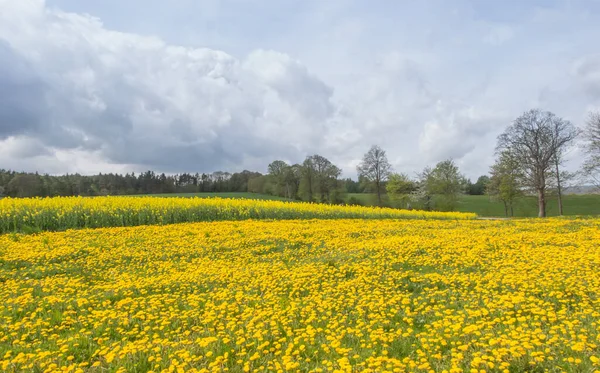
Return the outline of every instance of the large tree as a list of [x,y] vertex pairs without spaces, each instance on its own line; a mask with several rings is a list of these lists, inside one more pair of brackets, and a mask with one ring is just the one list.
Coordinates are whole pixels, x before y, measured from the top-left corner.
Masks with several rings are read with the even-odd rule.
[[387,158],[386,153],[383,149],[376,145],[373,145],[367,153],[363,157],[362,162],[358,165],[357,170],[359,177],[364,177],[367,181],[373,185],[376,191],[377,195],[378,204],[381,205],[381,193],[385,182],[388,178],[392,170],[392,168]]
[[584,174],[596,187],[600,189],[600,112],[591,112],[587,120],[584,132],[585,148],[587,156],[583,168]]
[[497,152],[508,152],[518,162],[525,185],[537,193],[538,198],[539,216],[546,217],[546,190],[552,177],[556,157],[573,143],[578,133],[577,129],[569,122],[549,112],[534,109],[526,112],[516,119],[498,138]]

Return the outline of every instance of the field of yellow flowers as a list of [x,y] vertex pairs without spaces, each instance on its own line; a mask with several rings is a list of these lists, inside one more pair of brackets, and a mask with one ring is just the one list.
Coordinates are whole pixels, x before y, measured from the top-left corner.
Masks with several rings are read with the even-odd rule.
[[387,218],[404,219],[474,219],[476,214],[466,213],[413,211],[385,208],[363,207],[245,199],[128,197],[56,197],[52,198],[0,199],[0,233],[48,230],[56,231],[77,228],[90,228],[165,224],[208,221],[260,219],[338,219],[342,218],[379,219]]
[[8,234],[0,235],[0,370],[4,372],[160,372],[357,371],[372,372],[497,372],[548,371],[591,372],[600,368],[600,219],[564,220],[558,219],[502,221],[455,220],[332,220],[228,221],[48,232],[32,235]]

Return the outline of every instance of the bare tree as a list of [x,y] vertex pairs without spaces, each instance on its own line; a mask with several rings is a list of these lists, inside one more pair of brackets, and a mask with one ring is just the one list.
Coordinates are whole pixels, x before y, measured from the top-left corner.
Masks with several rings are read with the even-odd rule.
[[357,168],[358,175],[363,177],[375,186],[379,205],[381,205],[381,193],[383,184],[388,178],[392,169],[392,168],[386,157],[386,152],[377,145],[373,145],[370,149],[364,156],[362,161]]
[[565,186],[568,187],[571,182],[577,178],[578,174],[569,172],[565,170],[561,170],[565,157],[563,153],[563,149],[560,149],[557,153],[553,160],[554,166],[554,178],[556,182],[556,187],[558,206],[558,211],[560,216],[562,216],[564,211],[562,197]]
[[507,151],[515,158],[520,166],[524,184],[535,192],[538,197],[539,217],[546,217],[546,191],[553,174],[553,168],[556,164],[556,160],[563,150],[570,146],[578,135],[578,130],[569,122],[549,112],[534,109],[526,112],[516,119],[498,138],[497,152]]
[[555,173],[557,185],[558,207],[559,212],[559,216],[563,216],[562,192],[561,187],[561,182],[559,165],[561,162],[561,158],[558,154],[554,157],[555,169]]
[[591,112],[589,115],[584,132],[585,146],[584,148],[587,154],[587,157],[583,166],[583,174],[600,190],[600,112]]

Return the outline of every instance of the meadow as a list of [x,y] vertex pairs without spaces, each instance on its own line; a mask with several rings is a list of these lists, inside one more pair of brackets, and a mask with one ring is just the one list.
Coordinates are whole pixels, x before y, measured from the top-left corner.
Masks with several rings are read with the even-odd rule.
[[[489,196],[481,195],[461,195],[455,210],[459,212],[466,212],[475,213],[479,216],[486,217],[505,217],[504,206],[502,202],[493,200]],[[600,215],[600,194],[588,194],[584,195],[567,195],[563,196],[564,215],[570,216],[581,215]],[[538,213],[537,198],[532,196],[518,198],[514,205],[514,217],[536,217]],[[376,195],[367,193],[353,193],[348,195],[348,199],[353,197],[366,206],[376,205]],[[558,216],[558,204],[556,196],[547,196],[547,216]],[[383,199],[386,204],[390,204],[386,194]]]
[[206,198],[113,197],[55,197],[53,198],[26,198],[22,199],[6,198],[0,200],[0,233],[17,232],[36,232],[48,230],[62,230],[78,228],[89,228],[167,224],[207,221],[259,219],[329,219],[350,218],[373,219],[393,218],[414,219],[475,219],[475,214],[440,212],[413,211],[384,208],[332,205],[265,200]]
[[260,371],[321,372],[512,372],[537,371],[591,372],[600,368],[600,270],[600,219],[561,219],[494,221],[471,220],[313,219],[273,221],[227,221],[45,232],[31,235],[0,234],[0,370],[7,372],[256,372]]

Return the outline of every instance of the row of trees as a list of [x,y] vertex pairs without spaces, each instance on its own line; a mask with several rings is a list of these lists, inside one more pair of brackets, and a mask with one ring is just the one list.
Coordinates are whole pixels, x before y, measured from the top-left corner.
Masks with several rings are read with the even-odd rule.
[[[414,181],[404,174],[393,174],[385,156],[385,152],[377,147],[372,148],[365,156],[358,169],[359,175],[369,178],[376,185],[378,200],[381,204],[381,186],[387,182],[387,191],[391,198],[402,201],[406,206],[412,201],[420,201],[422,208],[428,209],[436,196],[443,197],[436,208],[441,209],[453,209],[460,194],[466,192],[478,194],[484,191],[492,197],[504,203],[506,215],[512,215],[515,201],[522,196],[532,194],[536,195],[539,209],[538,213],[539,217],[545,217],[548,190],[555,190],[558,198],[559,215],[563,214],[562,191],[564,182],[580,176],[592,181],[600,188],[600,113],[591,113],[587,121],[585,129],[581,131],[570,122],[550,112],[533,109],[522,114],[498,137],[495,163],[491,168],[489,177],[482,175],[475,184],[470,184],[460,173],[452,160],[441,162],[433,169],[426,168]],[[566,172],[562,169],[567,155],[582,132],[584,143],[583,148],[587,155],[583,169],[579,174]]]
[[[362,204],[361,200],[354,198],[346,198],[345,193],[361,193],[366,192],[376,194],[376,205],[392,205],[403,208],[410,208],[452,210],[456,207],[459,195],[464,193],[481,194],[485,193],[486,176],[480,177],[474,185],[460,173],[454,161],[448,160],[439,163],[433,168],[425,168],[415,181],[405,174],[394,173],[384,150],[376,145],[371,147],[357,167],[358,182],[350,179],[338,180],[342,170],[323,156],[317,155],[308,156],[303,163],[290,165],[279,159],[268,165],[268,174],[251,180],[248,191],[273,194],[295,199],[333,203],[341,203]],[[387,193],[389,197],[387,200],[382,197]]]
[[[570,122],[550,112],[533,109],[522,114],[498,137],[495,162],[490,171],[490,176],[481,176],[474,185],[465,179],[452,160],[439,162],[434,169],[427,168],[413,181],[406,174],[393,174],[382,149],[374,147],[364,156],[363,161],[357,170],[360,175],[372,181],[376,188],[379,203],[381,203],[381,191],[384,184],[391,199],[399,201],[408,207],[411,202],[419,202],[421,208],[430,209],[437,197],[436,209],[454,210],[460,193],[480,194],[484,192],[504,203],[506,216],[512,215],[515,201],[522,196],[533,194],[537,196],[539,217],[546,217],[547,194],[550,189],[557,192],[559,215],[563,214],[562,190],[565,182],[578,178],[585,181],[591,181],[600,189],[600,113],[591,113],[582,132]],[[587,156],[582,170],[578,173],[570,173],[562,169],[568,153],[576,144],[577,138],[583,134],[583,149]]]
[[313,155],[307,157],[302,164],[289,164],[281,160],[276,160],[268,165],[268,174],[258,176],[250,180],[248,186],[248,192],[272,194],[292,199],[337,203],[343,202],[342,194],[346,192],[347,187],[354,187],[352,180],[340,180],[341,169],[326,158],[319,155]]
[[75,174],[58,176],[42,175],[35,173],[20,173],[0,169],[0,195],[15,197],[54,196],[67,196],[80,195],[85,196],[172,193],[223,192],[247,192],[250,179],[262,175],[256,172],[246,171],[231,174],[227,172],[215,172],[211,174],[190,174],[186,173],[174,175],[159,174],[149,171],[136,175],[132,173],[123,175],[110,173],[90,176]]
[[392,167],[387,158],[385,151],[378,146],[373,146],[364,156],[362,161],[357,168],[359,178],[371,184],[377,196],[378,205],[383,205],[382,193],[386,191],[392,203],[402,208],[417,208],[427,210],[435,209],[440,210],[454,210],[461,194],[472,191],[477,193],[484,190],[485,186],[479,186],[486,180],[481,178],[475,184],[471,184],[460,172],[454,161],[450,159],[440,162],[433,168],[427,167],[414,179],[403,173],[394,173]]
[[[358,181],[348,179],[340,180],[341,169],[321,155],[310,155],[300,164],[289,164],[279,159],[268,165],[268,174],[248,171],[233,173],[223,172],[169,175],[155,173],[151,171],[140,174],[103,174],[91,176],[74,175],[54,176],[0,170],[0,194],[14,197],[72,195],[108,195],[199,192],[247,192],[264,193],[300,200],[334,203],[360,203],[355,199],[346,200],[345,193],[369,192],[376,196],[378,205],[392,203],[398,207],[446,210],[454,210],[461,194],[486,194],[504,203],[506,214],[512,214],[515,201],[524,195],[533,194],[537,196],[540,217],[546,216],[546,199],[549,190],[557,190],[559,211],[562,215],[562,185],[576,176],[562,169],[568,153],[582,132],[587,159],[580,173],[600,187],[600,113],[591,113],[583,132],[567,121],[547,111],[529,110],[516,119],[498,138],[495,164],[491,167],[489,176],[483,174],[474,184],[466,179],[452,160],[441,161],[433,168],[427,167],[413,179],[406,174],[394,172],[384,150],[377,146],[372,146],[357,167]],[[382,198],[387,192],[388,198]]]
[[[79,195],[86,196],[173,193],[224,192],[248,192],[269,194],[299,200],[329,203],[345,203],[362,204],[361,199],[347,199],[346,193],[374,193],[377,197],[376,203],[380,205],[389,204],[389,200],[384,201],[381,195],[387,191],[392,196],[391,202],[404,208],[452,209],[457,196],[446,196],[443,204],[439,199],[434,203],[434,195],[448,194],[448,187],[437,187],[437,175],[450,166],[458,176],[458,171],[452,161],[441,162],[434,170],[426,169],[422,180],[413,181],[403,174],[391,174],[392,169],[383,150],[377,146],[373,146],[365,156],[358,169],[359,177],[357,182],[349,178],[340,179],[342,170],[322,155],[310,155],[300,164],[290,165],[283,161],[277,160],[268,165],[268,173],[264,175],[258,172],[244,171],[237,173],[220,172],[197,174],[184,173],[173,175],[159,174],[149,171],[137,175],[133,173],[123,175],[110,173],[90,176],[76,174],[56,176],[0,170],[0,195],[15,197],[54,196],[66,196]],[[476,194],[483,194],[482,177],[474,185],[460,175],[461,192]]]

